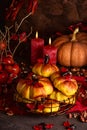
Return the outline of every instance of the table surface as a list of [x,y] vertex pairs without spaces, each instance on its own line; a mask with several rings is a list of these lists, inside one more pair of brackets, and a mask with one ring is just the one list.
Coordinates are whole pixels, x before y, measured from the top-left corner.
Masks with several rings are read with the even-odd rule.
[[83,123],[77,119],[74,118],[70,119],[65,115],[67,114],[52,116],[47,116],[31,115],[23,116],[19,115],[9,116],[4,113],[0,112],[0,130],[33,130],[33,126],[36,125],[40,124],[38,123],[42,123],[42,122],[51,124],[52,123],[54,125],[52,129],[51,127],[51,130],[65,130],[64,125],[63,127],[63,122],[68,121],[72,124],[75,124],[76,128],[75,130],[87,130],[87,123]]

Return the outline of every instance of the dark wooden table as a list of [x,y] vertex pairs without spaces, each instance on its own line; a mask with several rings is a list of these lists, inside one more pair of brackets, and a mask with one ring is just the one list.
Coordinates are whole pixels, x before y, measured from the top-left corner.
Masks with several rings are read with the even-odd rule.
[[50,116],[45,116],[33,115],[21,116],[19,115],[9,116],[4,113],[0,112],[0,130],[33,130],[33,126],[36,125],[40,124],[38,123],[43,123],[41,122],[52,124],[50,123],[54,124],[53,128],[50,129],[53,130],[65,130],[64,125],[63,127],[63,122],[68,121],[72,124],[73,124],[77,127],[73,130],[87,130],[87,123],[83,123],[79,121],[80,120],[74,118],[70,119],[64,114],[65,115]]

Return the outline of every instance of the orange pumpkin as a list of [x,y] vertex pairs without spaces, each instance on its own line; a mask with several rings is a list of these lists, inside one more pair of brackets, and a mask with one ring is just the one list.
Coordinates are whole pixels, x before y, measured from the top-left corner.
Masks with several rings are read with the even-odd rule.
[[49,113],[58,112],[60,109],[60,105],[57,101],[53,100],[47,100],[49,101],[45,102],[43,112],[45,113]]
[[32,72],[38,75],[45,77],[50,77],[54,72],[59,71],[59,68],[54,64],[49,63],[48,60],[49,59],[45,59],[48,61],[45,61],[42,63],[39,62],[35,64],[32,68]]
[[49,96],[50,99],[59,101],[60,103],[73,104],[75,103],[76,99],[76,95],[71,96],[67,96],[65,95],[61,92],[60,91],[54,90]]
[[[49,79],[44,77],[33,75],[31,76],[33,77],[32,79],[30,75],[25,79],[20,79],[16,87],[17,95],[18,93],[19,97],[23,98],[22,99],[26,99],[27,100],[31,99],[35,100],[33,99],[38,100],[39,100],[44,97],[48,97],[46,96],[50,94],[53,92],[53,88],[52,84]],[[17,97],[16,100],[19,101],[20,99],[20,98]],[[23,101],[25,100],[23,100],[21,100]]]
[[60,77],[62,76],[58,77],[57,77],[52,81],[55,88],[59,91],[65,95],[69,97],[73,95],[77,92],[78,88],[78,85],[76,80],[71,78],[67,78],[67,79],[64,77]]
[[68,35],[64,35],[56,39],[53,43],[54,46],[58,47],[58,54],[57,56],[58,62],[60,65],[67,66],[79,67],[86,66],[87,64],[87,34],[85,33],[79,33],[79,29],[77,28],[76,28],[73,34]]
[[57,78],[61,76],[60,72],[58,71],[56,72],[55,72],[50,76],[50,80],[53,82],[55,78]]

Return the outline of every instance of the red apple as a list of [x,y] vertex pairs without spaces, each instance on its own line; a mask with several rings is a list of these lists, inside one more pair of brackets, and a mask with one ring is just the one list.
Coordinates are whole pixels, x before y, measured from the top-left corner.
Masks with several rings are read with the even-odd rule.
[[11,55],[7,55],[7,56],[2,58],[2,63],[5,64],[14,64],[14,60],[12,56]]
[[15,73],[10,73],[7,81],[8,85],[9,83],[13,83],[11,82],[19,76]]
[[10,65],[5,65],[5,70],[10,73],[13,73],[18,74],[20,72],[20,68],[18,64],[14,63],[16,64]]

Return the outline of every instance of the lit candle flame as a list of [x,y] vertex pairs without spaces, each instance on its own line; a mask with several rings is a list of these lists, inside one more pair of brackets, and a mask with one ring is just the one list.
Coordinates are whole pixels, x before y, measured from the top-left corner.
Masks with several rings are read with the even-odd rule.
[[51,38],[49,38],[49,45],[51,45]]
[[36,38],[38,38],[38,32],[36,30]]

